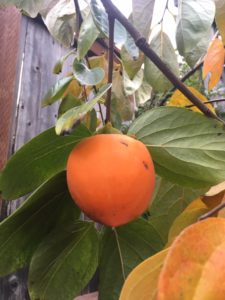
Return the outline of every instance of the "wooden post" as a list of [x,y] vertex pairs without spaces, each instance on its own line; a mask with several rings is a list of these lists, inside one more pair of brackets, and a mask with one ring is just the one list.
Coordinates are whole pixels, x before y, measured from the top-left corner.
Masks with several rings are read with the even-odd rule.
[[21,16],[21,13],[15,8],[9,8],[1,9],[0,12],[0,77],[0,144],[0,168],[1,170],[7,159],[9,150],[9,142],[11,134],[11,130],[15,104],[15,90],[17,74],[17,66],[19,49]]

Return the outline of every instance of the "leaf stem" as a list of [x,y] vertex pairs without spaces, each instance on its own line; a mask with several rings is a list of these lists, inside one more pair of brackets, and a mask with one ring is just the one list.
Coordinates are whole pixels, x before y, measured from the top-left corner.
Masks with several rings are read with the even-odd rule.
[[[109,37],[108,56],[108,83],[112,83],[113,73],[114,52],[114,28],[115,18],[109,14],[108,13],[109,27]],[[106,123],[109,122],[110,122],[111,114],[111,96],[112,88],[110,88],[107,93],[106,106]]]
[[101,0],[109,16],[110,16],[118,20],[126,29],[130,34],[134,40],[137,46],[161,71],[171,82],[174,86],[178,89],[195,105],[207,116],[218,120],[223,123],[225,122],[216,115],[203,103],[196,97],[178,77],[174,74],[160,58],[149,46],[146,40],[127,19],[115,6],[110,0]]
[[118,246],[118,250],[121,264],[122,273],[124,281],[125,281],[126,278],[125,273],[124,265],[123,261],[122,252],[120,246],[118,235],[117,231],[115,227],[113,227],[112,230],[114,231],[117,245]]
[[213,215],[217,213],[225,207],[225,202],[224,202],[220,204],[207,213],[202,215],[198,220],[201,221],[213,216]]

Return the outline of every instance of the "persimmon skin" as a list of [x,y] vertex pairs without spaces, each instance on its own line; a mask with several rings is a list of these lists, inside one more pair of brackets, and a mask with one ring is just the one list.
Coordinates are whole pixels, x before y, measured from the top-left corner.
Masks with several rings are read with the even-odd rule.
[[155,182],[155,175],[153,163],[150,155],[145,145],[139,141],[126,135],[116,134],[100,134],[82,140],[72,151],[69,156],[67,164],[67,183],[71,196],[80,209],[88,216],[92,219],[107,226],[116,227],[127,223],[135,219],[145,211],[149,204],[154,190]]

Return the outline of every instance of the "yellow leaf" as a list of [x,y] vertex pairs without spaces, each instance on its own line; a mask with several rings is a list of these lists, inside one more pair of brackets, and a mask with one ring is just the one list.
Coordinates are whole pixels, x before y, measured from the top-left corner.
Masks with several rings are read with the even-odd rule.
[[184,229],[192,224],[197,222],[200,216],[208,212],[209,208],[204,204],[200,198],[194,200],[175,220],[172,225],[169,232],[168,238],[168,242],[166,246],[167,247],[171,245],[173,241],[180,233]]
[[169,250],[160,274],[158,284],[158,289],[157,300],[225,300],[225,245],[225,218],[209,218],[205,220],[194,224],[185,229],[174,241]]
[[155,299],[158,279],[163,263],[168,251],[168,248],[152,256],[144,261],[140,264],[130,273],[125,282],[121,292],[119,300],[151,300]]
[[207,53],[204,59],[203,67],[203,71],[202,75],[204,80],[209,73],[211,74],[208,84],[208,90],[210,90],[214,87],[215,87],[219,80],[220,80],[223,70],[224,61],[225,57],[225,53],[223,44],[221,40],[217,38],[217,39],[213,40],[213,41],[208,49]]
[[[189,99],[185,96],[178,90],[176,90],[170,99],[168,104],[167,105],[167,106],[184,107],[192,104]],[[192,87],[188,87],[191,92],[200,100],[203,102],[207,102],[208,100],[207,98],[194,88]],[[194,107],[191,107],[191,110],[202,113],[201,112],[196,106],[192,106]],[[205,105],[207,105],[211,111],[215,112],[213,106],[209,103]]]

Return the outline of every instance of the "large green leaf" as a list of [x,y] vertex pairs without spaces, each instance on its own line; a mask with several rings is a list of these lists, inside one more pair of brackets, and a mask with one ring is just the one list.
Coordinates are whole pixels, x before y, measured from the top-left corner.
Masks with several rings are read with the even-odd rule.
[[90,222],[77,221],[68,226],[61,225],[42,242],[32,258],[29,273],[29,291],[31,299],[48,300],[59,300],[63,299],[70,300],[74,299],[87,284],[92,277],[97,267],[98,261],[98,251],[99,245],[98,236],[94,224]]
[[107,84],[102,87],[92,100],[88,101],[81,105],[73,108],[64,113],[58,120],[56,124],[56,132],[58,135],[63,133],[64,132],[69,130],[87,114],[87,112],[91,111],[98,102],[111,86],[111,84]]
[[77,219],[80,213],[79,210],[75,205],[68,192],[65,172],[63,172],[46,182],[38,189],[10,216],[2,222],[0,224],[0,254],[1,258],[0,263],[0,276],[8,274],[26,265],[28,265],[33,254],[39,244],[46,235],[58,224],[63,224],[67,221]]
[[150,34],[150,30],[153,13],[154,6],[155,0],[132,0],[132,5],[133,9],[132,12],[132,16],[133,22],[135,26],[142,35],[148,40]]
[[[91,11],[93,18],[94,21],[97,27],[104,36],[109,37],[109,31],[108,16],[104,9],[104,8],[99,0],[91,0]],[[127,32],[125,28],[116,20],[115,19],[114,36],[114,40],[116,44],[124,44],[127,38]]]
[[217,27],[222,38],[222,40],[225,46],[225,4],[224,0],[215,0],[216,8],[216,13],[215,18]]
[[176,40],[179,53],[183,56],[189,65],[193,67],[198,60],[206,53],[209,43],[211,36],[211,26],[213,22],[215,14],[215,5],[214,0],[180,0],[179,3],[179,10],[177,22]]
[[189,186],[194,188],[211,186],[216,184],[225,180],[225,130],[222,123],[206,117],[202,114],[191,111],[184,108],[168,107],[160,107],[146,112],[135,121],[130,128],[129,133],[134,135],[147,146],[153,158],[156,171],[159,175],[168,179],[168,180],[183,186]]
[[201,195],[202,195],[209,189],[193,189],[177,185],[159,177],[157,179],[157,184],[155,189],[155,193],[151,204],[149,209],[150,215],[150,221],[153,226],[159,231],[165,242],[167,241],[168,233],[171,226],[176,217],[182,213],[185,208],[195,199]]
[[20,9],[21,9],[24,11],[33,18],[36,17],[39,12],[43,9],[43,7],[47,6],[53,1],[51,0],[0,0],[0,5],[5,6],[9,6],[13,5]]
[[107,229],[103,236],[102,246],[100,260],[100,275],[99,296],[99,300],[118,300],[120,291],[124,282],[124,278],[130,273],[133,268],[145,259],[162,249],[163,244],[159,235],[153,227],[145,220],[140,219],[126,225],[116,228],[116,231],[111,229]]
[[79,81],[81,85],[92,85],[90,86],[96,85],[102,81],[105,75],[105,73],[103,69],[99,67],[93,68],[94,69],[89,69],[85,64],[80,62],[76,59],[75,60],[73,66],[75,79],[76,78]]
[[60,137],[55,134],[54,128],[49,129],[39,135],[26,144],[11,157],[2,172],[1,181],[1,185],[0,183],[3,198],[9,200],[15,199],[32,191],[45,181],[51,177],[65,169],[68,155],[76,144],[86,137],[90,135],[89,131],[85,126],[81,125],[71,135]]
[[42,14],[44,22],[48,29],[50,33],[58,42],[62,44],[66,47],[70,47],[73,42],[74,37],[74,33],[76,29],[76,17],[75,12],[74,1],[72,0],[59,0],[55,2],[51,1],[53,5],[50,5],[49,9],[45,10],[46,11]]
[[73,77],[71,76],[69,77],[67,77],[63,78],[56,82],[56,83],[47,93],[42,101],[42,106],[45,106],[50,105],[57,101],[61,99],[63,95],[70,83],[73,79]]
[[99,35],[99,31],[96,26],[93,20],[91,13],[89,13],[89,14],[85,20],[82,23],[80,30],[78,39],[77,54],[78,60],[80,60],[84,58],[88,51],[91,47],[94,42],[98,36]]
[[[179,67],[176,54],[171,42],[167,34],[162,31],[159,31],[150,42],[150,46],[158,55],[162,60],[170,69],[174,74],[179,75]],[[155,65],[155,64],[146,57],[145,60],[145,64],[144,73],[146,82],[147,82],[151,85],[154,90],[160,92],[164,92],[170,88],[172,84],[171,83]]]

